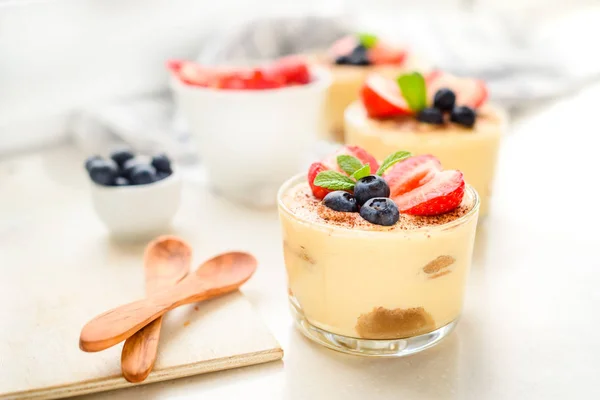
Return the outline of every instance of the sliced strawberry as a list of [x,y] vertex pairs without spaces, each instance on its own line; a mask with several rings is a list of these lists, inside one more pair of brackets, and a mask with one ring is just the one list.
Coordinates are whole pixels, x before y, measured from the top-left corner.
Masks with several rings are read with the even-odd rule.
[[406,50],[396,48],[385,43],[380,40],[373,47],[367,50],[367,55],[372,64],[378,65],[387,64],[400,64],[406,59],[407,55]]
[[360,95],[362,102],[369,116],[373,118],[383,118],[404,115],[409,115],[413,114],[405,100],[401,94],[399,86],[396,82],[379,75],[369,75],[361,88]]
[[350,55],[356,47],[357,47],[359,43],[357,37],[354,35],[349,35],[337,40],[330,46],[329,51],[329,55],[334,59],[340,56]]
[[311,79],[309,69],[306,61],[301,56],[290,56],[279,59],[267,68],[269,74],[273,75],[275,79],[279,78],[283,79],[284,83],[290,85],[300,84],[301,85],[309,83]]
[[369,164],[370,168],[371,174],[375,174],[379,167],[379,165],[376,159],[364,149],[360,147],[347,145],[343,147],[325,159],[322,163],[329,169],[336,170],[342,173],[345,173],[339,166],[337,162],[337,157],[344,154],[353,156],[361,161],[362,164]]
[[384,173],[383,177],[387,182],[390,189],[390,197],[398,196],[408,192],[422,185],[433,178],[437,172],[442,171],[442,167],[440,161],[435,157],[431,155],[420,155],[409,158],[394,165]]
[[435,94],[439,89],[446,88],[450,89],[456,94],[456,106],[468,106],[472,108],[478,108],[487,100],[488,94],[487,86],[484,81],[478,79],[462,78],[440,71],[432,71],[426,78],[426,82],[429,104],[433,104],[433,99]]
[[178,73],[182,65],[185,61],[173,59],[174,60],[168,60],[166,63],[167,69],[168,69],[174,73]]
[[448,170],[435,173],[431,179],[422,185],[408,192],[392,198],[396,203],[401,212],[412,215],[438,215],[452,210],[459,206],[462,201],[464,194],[465,184],[462,172],[455,170]]
[[307,178],[313,194],[317,199],[323,199],[327,194],[331,192],[331,190],[314,185],[315,178],[320,172],[330,170],[322,162],[316,162],[310,165]]

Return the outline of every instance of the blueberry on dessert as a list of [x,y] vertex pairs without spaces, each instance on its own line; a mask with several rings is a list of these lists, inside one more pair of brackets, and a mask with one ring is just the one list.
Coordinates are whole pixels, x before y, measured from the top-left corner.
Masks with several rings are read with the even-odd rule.
[[172,168],[170,159],[164,154],[158,154],[150,158],[139,157],[129,150],[122,149],[111,152],[109,159],[105,159],[99,156],[92,156],[87,159],[85,163],[85,167],[92,181],[100,185],[107,186],[120,186],[143,185],[152,183],[166,178],[172,174]]
[[329,51],[335,64],[340,65],[360,66],[401,64],[406,57],[406,51],[394,47],[386,43],[373,34],[365,33],[353,34],[340,39],[333,44]]
[[359,179],[356,183],[354,189],[354,195],[358,204],[362,206],[364,204],[369,200],[376,197],[390,197],[390,191],[389,187],[384,179],[377,175],[369,175]]
[[399,213],[398,208],[393,200],[383,197],[376,197],[369,200],[361,207],[360,212],[361,217],[374,224],[385,226],[393,226],[399,219]]
[[398,151],[390,155],[380,164],[368,153],[363,149],[355,146],[346,146],[333,155],[311,165],[308,175],[308,182],[314,196],[322,201],[322,205],[334,211],[349,213],[358,213],[362,219],[376,225],[391,226],[398,222],[401,214],[424,216],[443,214],[457,208],[461,203],[464,195],[465,185],[462,172],[454,170],[443,170],[438,159],[430,155],[413,156],[408,151]]
[[441,88],[435,93],[433,101],[433,107],[443,112],[447,112],[451,111],[454,107],[456,99],[455,93],[451,90],[447,88]]
[[437,108],[431,107],[427,107],[420,111],[417,115],[417,119],[421,122],[438,125],[444,124],[444,118],[441,110]]
[[342,191],[335,191],[327,194],[323,200],[324,205],[333,210],[343,212],[358,212],[358,205],[356,200],[354,196],[348,192]]
[[453,122],[466,127],[472,127],[474,124],[476,119],[476,115],[475,111],[471,108],[466,106],[458,106],[453,109],[451,113],[450,120]]
[[[425,76],[417,72],[400,75],[395,81],[379,75],[372,75],[367,78],[360,92],[360,96],[365,110],[370,118],[378,119],[400,117],[412,117],[422,123],[443,126],[453,123],[470,128],[474,126],[477,116],[475,110],[486,101],[488,94],[484,82],[476,79],[460,78],[439,71],[435,71]],[[445,117],[445,113],[450,113],[450,117]]]

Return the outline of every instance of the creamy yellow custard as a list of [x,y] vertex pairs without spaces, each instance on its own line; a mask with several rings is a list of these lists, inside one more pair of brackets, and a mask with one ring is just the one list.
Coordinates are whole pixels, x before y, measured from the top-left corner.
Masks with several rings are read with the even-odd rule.
[[431,154],[437,157],[445,168],[460,170],[465,176],[465,180],[475,188],[481,198],[480,216],[485,216],[488,212],[498,152],[502,135],[506,128],[506,116],[503,111],[488,105],[484,106],[477,110],[478,116],[474,128],[467,128],[451,123],[440,126],[418,122],[414,117],[402,117],[397,119],[379,120],[369,118],[361,102],[354,102],[345,110],[345,131],[347,144],[360,146],[380,160],[394,151],[407,150],[416,155]]
[[429,333],[454,322],[460,314],[464,296],[465,284],[470,266],[478,215],[479,201],[475,191],[467,185],[462,205],[449,213],[437,216],[421,217],[402,214],[395,225],[387,227],[372,224],[361,218],[358,213],[344,213],[329,209],[313,196],[304,176],[293,179],[284,184],[279,195],[279,212],[283,235],[284,254],[291,302],[311,325],[328,332],[350,338],[369,339],[393,339],[408,338]]

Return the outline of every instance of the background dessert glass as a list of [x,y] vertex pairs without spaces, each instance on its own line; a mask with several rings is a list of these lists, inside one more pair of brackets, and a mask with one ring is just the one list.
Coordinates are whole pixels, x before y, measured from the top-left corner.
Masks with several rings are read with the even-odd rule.
[[330,81],[330,74],[323,68],[311,68],[312,80],[309,84],[265,90],[223,90],[187,85],[173,77],[172,85],[178,105],[186,117],[193,137],[197,144],[202,164],[206,169],[210,185],[216,192],[236,201],[255,206],[274,206],[277,190],[287,178],[301,169],[308,159],[308,153],[323,128],[323,104]]
[[478,215],[479,199],[475,190],[468,185],[464,193],[473,205],[472,209],[462,217],[441,225],[431,225],[409,230],[390,230],[385,227],[375,230],[351,229],[308,220],[293,213],[288,206],[290,190],[306,180],[306,176],[296,176],[283,185],[278,196],[279,211],[282,228],[285,264],[288,276],[288,291],[292,313],[300,330],[310,339],[327,347],[347,353],[374,356],[404,356],[429,348],[449,334],[456,324],[461,312],[468,272],[470,268]]
[[345,110],[345,128],[346,140],[348,144],[362,147],[378,159],[382,159],[393,151],[406,150],[416,155],[427,154],[435,155],[446,169],[456,169],[462,171],[466,181],[474,187],[480,197],[481,205],[479,213],[481,217],[487,215],[494,178],[497,158],[501,139],[507,127],[507,115],[503,110],[487,105],[478,110],[477,122],[473,128],[465,128],[454,125],[441,127],[423,123],[411,118],[398,123],[393,120],[378,120],[369,118],[363,106],[357,100]]
[[405,60],[398,64],[389,64],[364,66],[338,65],[334,64],[324,56],[316,59],[318,64],[327,68],[331,73],[332,79],[332,83],[327,93],[325,105],[326,129],[321,137],[325,140],[338,143],[345,143],[344,132],[344,110],[354,101],[358,98],[360,90],[367,76],[374,73],[393,79],[403,72],[415,70],[427,70],[427,66],[410,52],[409,52]]

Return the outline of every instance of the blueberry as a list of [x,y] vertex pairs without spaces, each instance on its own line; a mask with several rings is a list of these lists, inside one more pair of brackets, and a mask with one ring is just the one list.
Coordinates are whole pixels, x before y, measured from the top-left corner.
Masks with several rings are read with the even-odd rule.
[[166,154],[159,154],[152,157],[151,164],[156,170],[160,172],[164,172],[169,174],[172,172],[171,163],[170,159],[168,158]]
[[451,113],[450,117],[451,121],[466,127],[471,127],[475,124],[476,116],[475,112],[472,108],[465,106],[460,106],[454,108]]
[[354,189],[354,195],[358,204],[362,206],[365,203],[371,198],[380,197],[389,197],[390,193],[390,189],[386,182],[382,177],[375,175],[369,175],[358,180]]
[[94,155],[89,157],[88,157],[85,162],[85,167],[89,174],[89,172],[90,166],[93,161],[102,159],[102,157],[98,155]]
[[161,180],[166,178],[170,176],[171,174],[166,172],[158,171],[157,174],[156,181]]
[[130,180],[133,185],[140,185],[152,183],[156,180],[156,172],[155,168],[150,165],[144,164],[141,164],[134,166],[130,173]]
[[325,206],[336,211],[349,212],[358,212],[358,206],[356,200],[350,193],[343,191],[333,191],[335,192],[328,193],[323,200]]
[[441,110],[431,107],[422,109],[417,116],[417,119],[422,122],[426,123],[439,125],[444,123],[444,118]]
[[367,48],[362,45],[358,45],[352,52],[349,56],[349,60],[351,65],[362,66],[366,66],[371,64],[367,54]]
[[397,206],[394,201],[388,198],[381,197],[379,198],[373,198],[369,200],[361,207],[360,212],[361,217],[374,224],[385,226],[390,226],[395,224],[399,219],[399,212]]
[[118,175],[118,169],[116,164],[111,160],[97,159],[90,162],[89,169],[88,168],[89,175],[93,182],[102,185],[112,185]]
[[110,158],[114,161],[122,168],[125,163],[126,162],[131,159],[134,158],[134,154],[131,150],[124,148],[119,149],[115,150],[110,154]]
[[443,112],[447,112],[451,111],[454,107],[456,99],[455,93],[451,90],[447,88],[442,88],[437,91],[434,96],[434,101],[433,106]]
[[114,186],[129,186],[130,184],[129,180],[126,178],[120,176],[116,178],[114,182]]
[[134,167],[140,165],[147,165],[147,161],[146,163],[142,158],[134,157],[134,158],[127,160],[124,164],[121,169],[121,176],[126,177],[124,178],[130,179],[131,173]]
[[350,56],[348,55],[344,55],[337,57],[335,60],[335,64],[340,65],[350,65],[351,63]]

